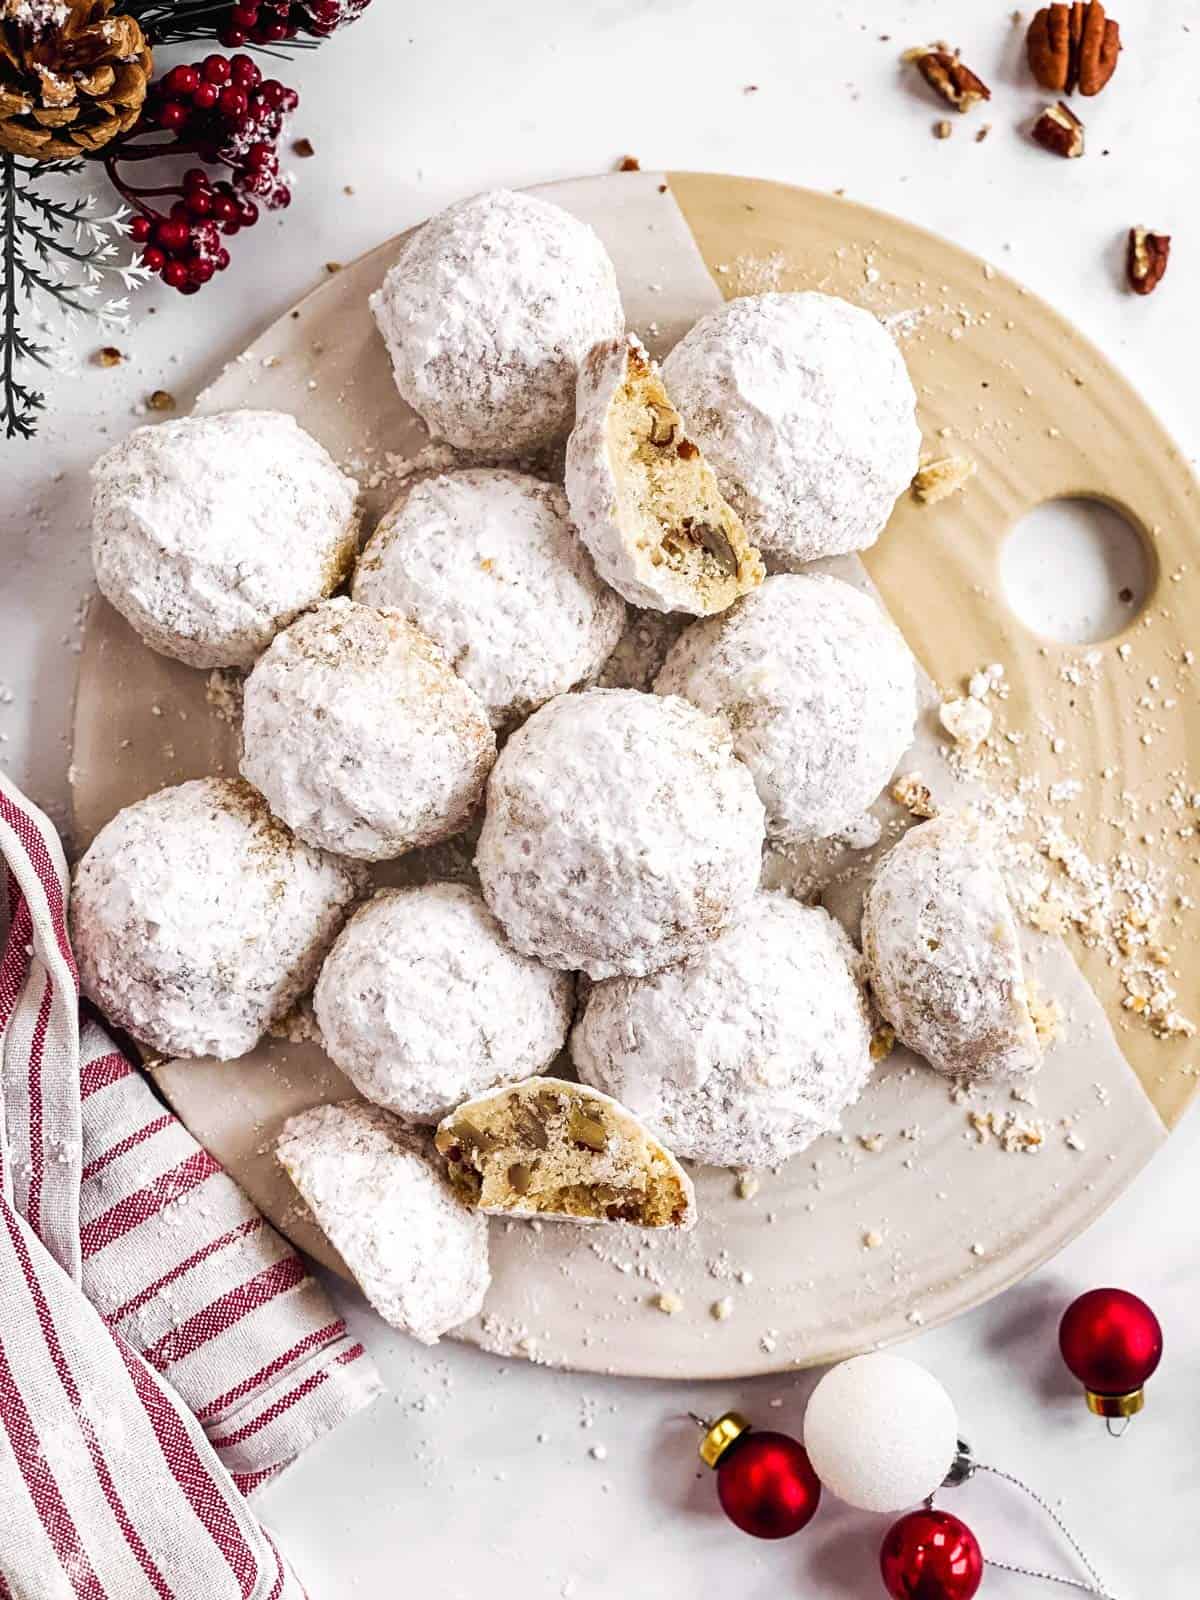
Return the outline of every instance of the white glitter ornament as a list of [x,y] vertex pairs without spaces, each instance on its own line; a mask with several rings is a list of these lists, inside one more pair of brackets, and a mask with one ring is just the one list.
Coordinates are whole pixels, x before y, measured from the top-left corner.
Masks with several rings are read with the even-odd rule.
[[401,616],[337,597],[312,609],[277,636],[245,682],[241,774],[259,789],[275,813],[304,841],[340,855],[371,861],[393,858],[412,848],[437,843],[466,827],[495,756],[495,738],[482,703],[452,669],[440,648]]
[[855,832],[912,740],[917,708],[915,666],[904,639],[871,597],[829,575],[772,576],[722,614],[690,625],[672,647],[654,686],[659,693],[682,695],[706,712],[724,714],[733,730],[734,749],[750,769],[766,811],[769,836],[788,844]]
[[764,815],[750,774],[733,753],[726,725],[676,697],[655,697],[628,690],[592,690],[558,697],[536,712],[509,740],[489,778],[486,815],[476,858],[483,894],[515,947],[553,967],[585,971],[594,978],[653,972],[698,950],[737,918],[755,893],[760,867]]
[[771,570],[789,570],[815,559],[861,549],[873,544],[919,465],[920,434],[915,418],[915,392],[896,343],[872,313],[835,297],[809,291],[738,298],[698,321],[662,365],[664,380],[691,433],[716,472],[721,486]]
[[359,561],[352,588],[355,601],[398,610],[441,647],[460,676],[484,702],[495,728],[510,726],[556,695],[595,678],[618,642],[625,622],[625,603],[599,577],[568,516],[566,498],[561,488],[515,471],[478,467],[437,475],[408,484],[378,524]]
[[574,987],[570,974],[554,971],[512,949],[478,893],[462,884],[434,883],[415,888],[382,890],[349,921],[325,962],[314,993],[314,1008],[328,1054],[368,1099],[413,1122],[435,1122],[466,1098],[545,1070],[562,1047],[573,1009]]
[[594,343],[620,334],[625,323],[613,267],[596,232],[563,209],[532,196],[500,190],[459,202],[428,221],[407,239],[370,306],[391,356],[397,389],[436,435],[458,448],[509,459],[565,438],[574,420],[577,367]]
[[196,667],[250,667],[281,627],[338,587],[353,566],[358,530],[357,485],[292,417],[278,412],[248,410],[182,419],[140,428],[101,457],[92,470],[92,557],[100,591],[153,649]]
[[896,1512],[919,1504],[942,1485],[957,1455],[958,1423],[955,1408],[947,1391],[926,1369],[908,1359],[885,1353],[870,1353],[843,1362],[824,1375],[810,1397],[805,1413],[803,1438],[811,1463],[823,1485],[847,1504],[872,1512]]

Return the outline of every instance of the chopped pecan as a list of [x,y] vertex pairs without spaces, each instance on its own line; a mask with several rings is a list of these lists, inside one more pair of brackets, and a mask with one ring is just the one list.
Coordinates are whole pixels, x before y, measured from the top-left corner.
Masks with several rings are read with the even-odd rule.
[[1094,96],[1104,88],[1114,73],[1121,46],[1119,24],[1107,17],[1100,0],[1075,0],[1074,4],[1053,4],[1038,11],[1031,22],[1027,36],[1027,55],[1030,68],[1040,86],[1057,93],[1072,94],[1077,87],[1083,96]]
[[1084,125],[1062,101],[1053,106],[1047,106],[1038,118],[1031,131],[1032,138],[1043,148],[1061,157],[1072,158],[1081,156],[1084,151]]
[[966,112],[974,103],[991,99],[991,91],[974,72],[966,67],[957,54],[937,46],[917,47],[907,52],[904,59],[915,64],[924,79],[941,98],[961,112]]
[[1157,287],[1167,268],[1171,241],[1170,236],[1151,232],[1140,226],[1130,228],[1127,262],[1127,276],[1130,287],[1136,294],[1149,295]]

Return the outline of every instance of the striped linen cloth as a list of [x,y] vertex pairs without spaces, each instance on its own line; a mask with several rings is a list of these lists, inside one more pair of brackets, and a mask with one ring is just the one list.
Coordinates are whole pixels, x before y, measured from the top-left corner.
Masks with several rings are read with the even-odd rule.
[[50,822],[0,775],[0,852],[6,865],[9,933],[0,964],[0,1600],[301,1600],[302,1589],[244,1498],[295,1460],[308,1444],[373,1400],[382,1389],[377,1372],[294,1252],[159,1100],[96,1024],[80,1020],[78,982],[65,924],[69,875]]

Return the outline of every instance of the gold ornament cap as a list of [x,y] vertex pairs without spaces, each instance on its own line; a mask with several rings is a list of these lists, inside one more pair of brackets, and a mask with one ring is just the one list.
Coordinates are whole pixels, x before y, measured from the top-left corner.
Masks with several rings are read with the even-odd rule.
[[729,1411],[706,1425],[706,1431],[699,1445],[699,1456],[709,1467],[715,1469],[722,1457],[732,1444],[749,1430],[751,1425],[743,1415],[735,1411]]
[[1114,1395],[1106,1395],[1086,1390],[1086,1399],[1089,1410],[1095,1415],[1111,1419],[1132,1417],[1143,1409],[1145,1402],[1145,1392],[1143,1387],[1124,1394]]

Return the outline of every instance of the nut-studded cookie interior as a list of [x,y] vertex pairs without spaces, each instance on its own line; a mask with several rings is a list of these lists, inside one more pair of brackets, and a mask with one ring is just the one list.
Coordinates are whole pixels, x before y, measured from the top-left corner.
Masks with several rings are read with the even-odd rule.
[[436,1146],[445,1158],[452,1183],[470,1206],[493,1212],[627,1223],[646,1228],[689,1226],[693,1203],[690,1186],[676,1163],[631,1114],[611,1099],[574,1083],[548,1078],[533,1078],[471,1101],[444,1119],[436,1134]]
[[719,611],[762,580],[765,571],[757,550],[750,544],[738,516],[720,493],[716,476],[696,444],[686,434],[680,413],[673,407],[658,372],[638,346],[631,344],[627,350],[625,378],[608,411],[607,436],[611,467],[617,483],[621,526],[648,554],[654,566],[667,565],[677,572],[695,593],[704,613]]

